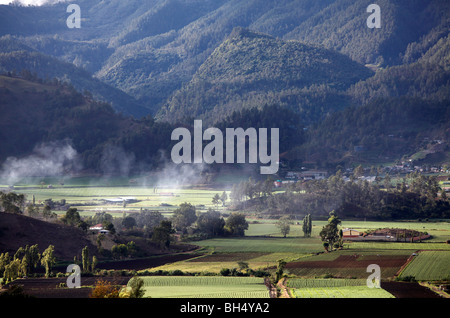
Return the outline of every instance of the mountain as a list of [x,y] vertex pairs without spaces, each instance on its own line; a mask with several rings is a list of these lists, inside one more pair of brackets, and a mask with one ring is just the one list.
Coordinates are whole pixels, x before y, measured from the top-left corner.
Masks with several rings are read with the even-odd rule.
[[[163,123],[156,123],[150,118],[135,119],[118,114],[109,104],[97,101],[87,92],[85,96],[66,83],[55,80],[43,80],[24,70],[20,75],[0,75],[0,121],[2,145],[0,152],[0,162],[4,163],[3,170],[7,175],[20,174],[20,170],[32,171],[33,167],[42,172],[41,166],[46,167],[49,174],[54,169],[61,173],[67,169],[68,172],[77,172],[81,169],[101,173],[120,172],[126,174],[132,170],[135,164],[155,164],[160,157],[158,150],[169,150],[170,134],[173,128]],[[66,156],[67,149],[71,151],[72,155]]]
[[[115,112],[136,118],[117,118],[108,113],[108,120],[121,122],[118,126],[106,127],[99,123],[108,132],[97,131],[95,137],[86,137],[96,122],[89,111],[84,119],[91,124],[78,124],[83,133],[65,131],[57,134],[58,138],[72,134],[89,167],[98,168],[106,144],[116,144],[133,154],[130,159],[154,162],[156,149],[168,149],[167,134],[176,122],[185,126],[192,125],[192,117],[201,118],[210,123],[229,123],[234,114],[251,116],[269,106],[268,114],[277,109],[293,111],[308,131],[319,137],[309,136],[311,146],[323,137],[319,129],[327,130],[326,121],[331,115],[342,116],[348,110],[356,112],[379,101],[390,104],[399,99],[399,105],[420,101],[425,105],[443,105],[450,96],[449,52],[450,4],[447,0],[377,0],[381,10],[381,29],[372,29],[367,26],[369,0],[190,0],[108,1],[78,0],[81,11],[81,29],[69,29],[66,24],[68,3],[60,2],[53,5],[35,6],[0,5],[0,72],[16,77],[22,73],[45,79],[43,83],[33,82],[17,86],[28,92],[14,91],[9,84],[5,86],[18,100],[6,99],[3,109],[17,109],[26,123],[25,108],[18,103],[34,107],[30,100],[36,99],[38,106],[29,113],[48,111],[52,109],[38,96],[31,95],[27,87],[46,92],[46,99],[58,101],[54,119],[63,122],[82,109],[96,109],[107,102]],[[10,138],[15,141],[31,138],[29,143],[7,145],[1,156],[24,154],[39,140],[49,140],[54,132],[66,129],[41,118],[28,130],[7,124],[6,118],[15,118],[9,113],[3,122],[10,131],[18,129]],[[49,84],[53,78],[66,82],[81,95],[81,104],[64,108],[57,91],[64,92],[67,88],[35,87]],[[418,121],[410,120],[408,128],[412,134],[420,135],[424,128]],[[375,138],[369,129],[364,132],[367,141]],[[394,155],[402,157],[400,151],[414,151],[399,147]],[[302,147],[303,138],[290,148]],[[46,135],[38,127],[51,127]],[[344,139],[345,135],[337,132],[335,136]]]
[[[290,154],[291,158],[321,166],[332,166],[362,163],[371,164],[390,162],[401,159],[411,159],[416,160],[429,154],[428,163],[436,164],[440,162],[449,163],[450,146],[448,142],[450,135],[450,104],[448,99],[443,101],[432,101],[415,97],[403,97],[379,98],[366,105],[358,107],[349,107],[340,112],[333,113],[322,121],[314,125],[307,131],[304,144],[293,150]],[[422,154],[417,157],[418,152]]]
[[14,39],[9,36],[0,37],[0,73],[28,71],[34,73],[41,78],[46,78],[50,79],[55,78],[69,83],[79,91],[82,92],[87,91],[91,92],[96,99],[108,102],[113,106],[115,110],[124,114],[136,117],[142,117],[149,114],[149,110],[142,106],[132,97],[120,90],[102,82],[94,77],[85,70],[78,67],[73,64],[69,63],[39,52]]
[[[415,62],[433,45],[448,35],[450,4],[444,0],[423,1],[419,0],[381,0],[377,2],[381,9],[382,29],[369,29],[365,22],[369,15],[365,8],[374,1],[328,0],[319,1],[309,0],[195,0],[107,1],[81,0],[76,3],[81,7],[82,23],[81,29],[68,29],[65,23],[68,16],[66,3],[36,7],[0,6],[0,35],[10,35],[38,52],[76,65],[103,82],[122,91],[136,99],[137,103],[153,114],[157,113],[179,90],[190,82],[208,58],[229,36],[234,28],[240,27],[285,40],[295,40],[310,45],[319,46],[342,53],[360,64],[371,64],[383,68]],[[334,101],[333,93],[326,93],[322,103],[328,103]],[[314,98],[314,93],[305,92],[303,100]]]
[[[181,89],[174,93],[168,103],[158,114],[159,119],[172,122],[182,121],[188,117],[201,118],[210,123],[221,120],[237,110],[275,104],[298,111],[305,123],[310,123],[319,119],[321,115],[344,105],[339,105],[339,93],[361,80],[370,77],[373,72],[343,55],[320,47],[307,45],[296,41],[285,41],[238,27],[208,58],[199,68],[191,81]],[[322,103],[325,99],[329,103]],[[304,101],[310,99],[309,103]]]

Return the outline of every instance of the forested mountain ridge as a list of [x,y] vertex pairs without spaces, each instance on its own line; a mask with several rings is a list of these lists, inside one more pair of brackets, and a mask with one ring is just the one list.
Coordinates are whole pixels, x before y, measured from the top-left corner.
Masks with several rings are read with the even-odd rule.
[[[389,148],[388,143],[377,142],[373,126],[383,122],[381,114],[389,111],[401,117],[398,123],[406,123],[407,129],[392,123],[404,135],[422,138],[425,126],[432,130],[432,121],[424,123],[409,115],[409,103],[413,110],[418,104],[445,113],[450,95],[449,56],[450,2],[443,0],[381,0],[377,2],[381,9],[381,29],[367,28],[367,7],[373,1],[329,0],[192,0],[108,1],[80,0],[81,29],[69,29],[66,24],[68,3],[39,6],[0,6],[0,69],[1,73],[28,71],[43,79],[55,78],[66,82],[85,95],[92,93],[92,99],[108,102],[116,111],[142,119],[133,122],[144,122],[151,127],[127,130],[114,140],[141,160],[151,159],[158,147],[167,147],[167,133],[173,124],[192,125],[193,116],[220,125],[232,118],[244,123],[242,116],[264,117],[275,109],[287,110],[297,113],[300,125],[308,126],[307,135],[289,146],[297,149],[292,156],[308,161],[303,152],[311,150],[310,158],[323,153],[327,148],[316,151],[320,144],[331,145],[333,149],[322,157],[320,165],[356,156],[355,147],[364,144],[366,148],[394,158],[420,150],[421,144],[408,139],[407,146]],[[343,117],[353,118],[360,135],[355,137],[346,128],[329,121],[337,121]],[[439,122],[430,137],[445,139],[446,123]],[[370,113],[367,129],[352,114]],[[88,161],[93,168],[102,151],[100,145]],[[327,123],[339,130],[327,140]],[[370,105],[382,107],[378,115],[370,111]],[[145,145],[147,137],[156,133],[149,148]],[[148,117],[144,118],[148,114],[157,115],[157,124]],[[395,109],[405,105],[406,112]],[[81,147],[81,152],[87,155],[86,148]],[[7,105],[14,109],[10,99]],[[264,113],[265,107],[274,107]]]
[[[181,0],[123,1],[115,0],[105,1],[81,0],[76,3],[81,7],[82,25],[80,29],[68,29],[65,23],[68,16],[66,3],[37,7],[0,6],[0,36],[9,34],[19,41],[43,54],[58,58],[84,69],[106,83],[121,90],[137,99],[139,104],[154,114],[181,88],[190,82],[201,66],[209,57],[227,38],[235,27],[241,27],[285,40],[295,40],[324,47],[344,54],[362,64],[368,63],[387,68],[391,66],[412,63],[425,56],[432,46],[448,35],[450,10],[448,1],[442,0],[423,1],[419,0],[380,1],[382,24],[381,29],[369,29],[366,24],[367,15],[366,8],[373,1],[329,0],[318,1],[310,0],[224,0],[218,1]],[[333,98],[325,98],[322,103],[329,103]],[[309,91],[301,102],[311,95]]]
[[14,39],[9,36],[0,37],[0,73],[11,72],[31,71],[39,77],[43,79],[50,79],[57,78],[70,84],[80,92],[88,91],[92,93],[95,98],[110,103],[119,112],[136,117],[141,117],[148,114],[148,110],[142,106],[132,97],[122,91],[107,84],[94,77],[87,71],[72,64],[41,53]]
[[[237,27],[232,33],[208,58],[200,67],[189,84],[174,93],[172,97],[158,115],[159,119],[174,122],[190,117],[201,118],[210,123],[222,120],[234,111],[246,108],[258,108],[275,104],[294,110],[299,113],[306,124],[317,121],[322,114],[343,106],[338,104],[339,94],[351,85],[372,75],[372,71],[341,54],[315,46],[306,45],[296,41],[285,41]],[[328,96],[336,97],[333,103],[322,103]],[[306,99],[314,100],[306,103]]]
[[[16,75],[0,75],[0,121],[2,146],[0,150],[0,162],[5,163],[2,167],[2,171],[9,166],[15,167],[9,173],[19,173],[19,166],[13,164],[26,157],[20,166],[26,166],[36,158],[41,158],[36,162],[50,158],[49,162],[58,157],[58,151],[68,145],[73,153],[69,160],[61,160],[61,164],[68,163],[67,172],[88,171],[102,173],[122,172],[126,174],[132,171],[135,164],[154,164],[159,158],[158,150],[168,150],[170,143],[170,134],[173,128],[164,123],[155,123],[152,118],[136,119],[117,114],[110,104],[94,100],[88,91],[85,96],[77,92],[74,87],[55,79],[43,80],[26,71]],[[43,147],[44,152],[40,150],[44,144],[52,147]],[[49,166],[49,172],[53,167]]]
[[305,143],[293,150],[291,155],[303,162],[313,162],[317,165],[343,166],[360,163],[371,164],[413,158],[414,154],[420,151],[432,154],[437,158],[436,162],[449,162],[450,113],[449,100],[435,101],[403,96],[377,99],[364,106],[359,107],[353,106],[329,116],[309,129],[306,134]]

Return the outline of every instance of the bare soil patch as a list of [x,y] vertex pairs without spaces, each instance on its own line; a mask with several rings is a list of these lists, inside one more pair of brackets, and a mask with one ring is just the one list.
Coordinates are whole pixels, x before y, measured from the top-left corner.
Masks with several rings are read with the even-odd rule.
[[381,281],[381,287],[393,295],[397,298],[442,298],[440,296],[426,287],[422,286],[418,283],[400,282],[385,282]]

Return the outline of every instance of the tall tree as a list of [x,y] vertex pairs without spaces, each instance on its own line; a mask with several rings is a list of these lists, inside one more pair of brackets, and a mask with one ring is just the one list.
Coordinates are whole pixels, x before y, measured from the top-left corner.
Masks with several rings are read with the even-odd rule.
[[290,216],[283,216],[277,221],[276,225],[279,229],[284,238],[290,233],[290,227],[291,221],[289,217]]
[[90,268],[90,261],[89,254],[89,250],[87,246],[85,246],[82,250],[82,263],[83,271],[85,272],[89,272]]
[[179,208],[174,211],[172,219],[173,225],[176,229],[185,233],[187,232],[187,228],[191,225],[197,220],[196,211],[195,207],[192,204],[188,203],[182,203]]
[[212,203],[217,206],[216,207],[217,209],[220,199],[220,198],[219,194],[216,193],[213,197],[212,199]]
[[54,247],[53,245],[49,245],[47,249],[42,253],[41,263],[44,267],[46,271],[46,277],[50,277],[49,276],[51,272],[52,268],[56,262],[56,259],[54,255]]
[[304,235],[304,237],[311,237],[312,229],[312,223],[311,216],[312,215],[308,214],[304,217],[303,222],[302,228]]
[[225,222],[223,218],[219,212],[209,209],[206,213],[202,213],[197,220],[197,227],[199,231],[213,237],[223,235],[224,231]]
[[6,193],[2,192],[0,192],[0,205],[3,209],[4,212],[11,213],[19,214],[22,210],[25,202],[25,198],[24,194],[17,194],[13,192]]
[[226,191],[223,191],[223,192],[220,197],[220,201],[222,201],[222,206],[225,206],[225,204],[228,199],[228,195],[227,195]]
[[332,211],[329,213],[330,217],[328,220],[328,224],[324,226],[319,234],[321,238],[321,240],[325,243],[329,245],[326,245],[332,248],[333,248],[335,241],[336,243],[339,239],[339,231],[338,227],[341,223],[341,221],[335,213],[336,212]]
[[142,298],[145,294],[145,290],[143,289],[144,283],[143,279],[136,276],[135,275],[130,281],[128,285],[131,289],[130,296],[128,297],[133,298]]
[[248,223],[245,218],[244,214],[240,213],[232,213],[227,219],[225,224],[225,228],[231,235],[236,236],[245,236],[245,230],[249,229],[248,228]]
[[81,222],[81,218],[78,211],[77,212],[77,208],[69,208],[66,212],[66,213],[62,220],[65,223],[72,226],[79,226],[77,225]]
[[168,248],[170,245],[171,239],[171,235],[176,232],[175,231],[172,227],[172,222],[168,220],[163,220],[158,227],[155,227],[154,230],[152,237],[152,241],[159,244],[161,248]]

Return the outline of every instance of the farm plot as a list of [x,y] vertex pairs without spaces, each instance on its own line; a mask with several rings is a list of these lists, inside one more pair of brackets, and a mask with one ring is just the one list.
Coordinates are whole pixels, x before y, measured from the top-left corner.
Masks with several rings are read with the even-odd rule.
[[204,247],[213,247],[218,252],[225,253],[248,252],[275,253],[297,253],[301,254],[310,253],[315,253],[323,251],[323,247],[321,241],[316,238],[277,238],[245,237],[240,238],[228,238],[212,239],[196,242],[196,245]]
[[394,296],[388,292],[382,289],[375,288],[371,289],[367,287],[363,286],[353,286],[349,287],[341,287],[319,288],[306,288],[296,289],[292,290],[292,295],[298,298],[394,298]]
[[286,286],[291,290],[291,295],[297,298],[394,298],[394,296],[388,292],[380,288],[368,288],[366,285],[366,280],[362,279],[289,279]]
[[221,270],[226,268],[231,269],[239,267],[239,262],[246,262],[251,269],[256,270],[265,270],[269,268],[274,268],[278,265],[278,260],[283,259],[287,260],[310,256],[308,254],[300,255],[296,253],[282,253],[241,252],[237,253],[214,253],[190,259],[167,264],[150,269],[153,271],[163,270],[164,271],[169,271],[180,270],[184,272],[204,274],[205,272],[219,274]]
[[420,281],[425,280],[446,280],[450,279],[450,251],[422,251],[413,259],[403,271],[399,277],[404,277],[411,276]]
[[[45,200],[50,198],[54,201],[65,200],[68,205],[78,209],[82,216],[90,216],[102,211],[121,216],[123,211],[131,213],[140,211],[140,209],[149,209],[153,211],[158,211],[164,214],[171,214],[181,203],[188,202],[197,206],[199,211],[212,207],[222,210],[222,207],[213,205],[211,201],[212,197],[216,194],[220,194],[224,191],[203,189],[159,188],[156,191],[153,187],[135,186],[57,186],[51,188],[36,186],[34,187],[20,187],[15,190],[18,193],[24,194],[29,201],[33,196],[37,202],[41,203]],[[123,198],[121,197],[131,197],[137,200],[135,202],[126,204],[125,208],[121,202],[117,204],[105,201],[111,199]],[[62,214],[66,211],[54,211],[58,214]]]
[[210,276],[206,277],[196,276],[151,276],[147,277],[143,277],[145,293],[144,297],[161,298],[269,298],[269,292],[264,283],[263,278],[247,277],[232,277]]
[[376,264],[380,266],[381,270],[381,278],[386,279],[395,275],[407,260],[411,253],[401,253],[397,254],[385,253],[378,251],[374,254],[370,254],[360,251],[347,251],[343,253],[335,252],[321,255],[317,257],[312,257],[293,262],[286,263],[286,270],[291,274],[301,277],[322,277],[326,275],[330,275],[334,277],[349,278],[367,278],[368,274],[366,270],[369,265]]

